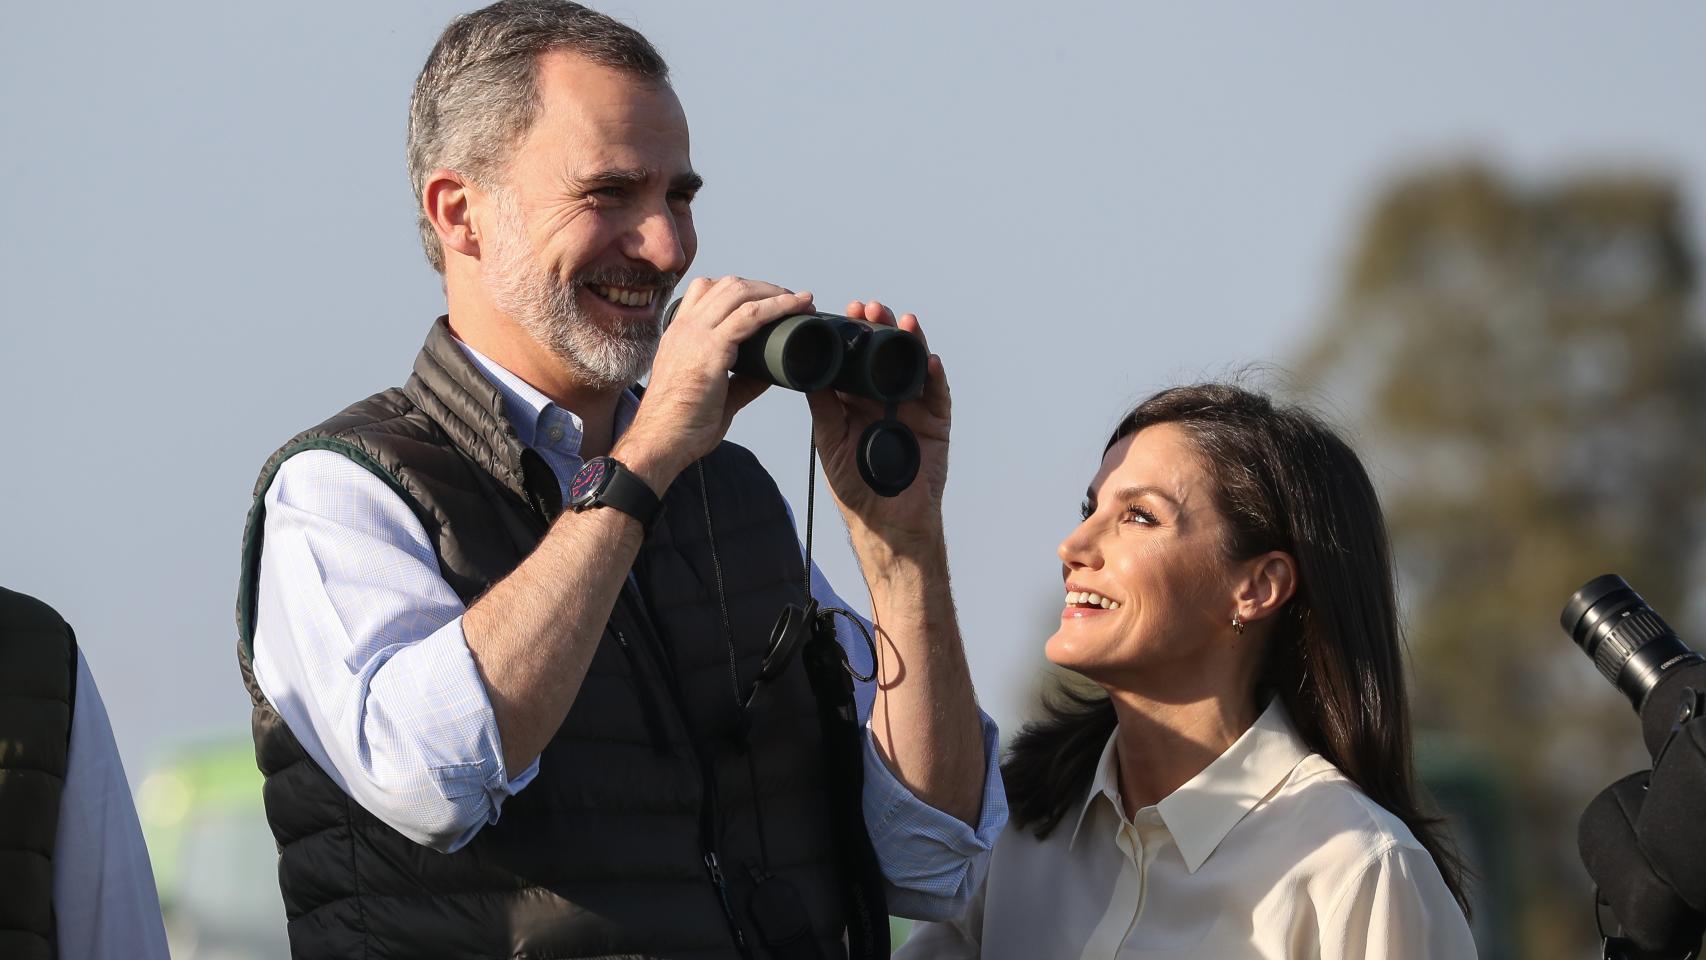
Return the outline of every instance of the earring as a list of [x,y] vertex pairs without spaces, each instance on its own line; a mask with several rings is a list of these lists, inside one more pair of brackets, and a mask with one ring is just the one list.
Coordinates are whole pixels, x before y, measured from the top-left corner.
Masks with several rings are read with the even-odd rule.
[[1235,612],[1231,619],[1231,626],[1238,635],[1243,635],[1245,626],[1244,622],[1238,614]]

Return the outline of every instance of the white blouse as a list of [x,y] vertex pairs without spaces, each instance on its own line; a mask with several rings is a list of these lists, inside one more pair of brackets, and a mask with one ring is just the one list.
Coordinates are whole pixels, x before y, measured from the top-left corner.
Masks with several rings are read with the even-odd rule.
[[1405,826],[1303,743],[1277,699],[1228,750],[1175,792],[1127,820],[1121,805],[1114,738],[1107,743],[1084,804],[1044,839],[1010,824],[995,844],[985,881],[961,919],[920,925],[895,955],[903,960],[977,958],[988,960],[1134,960],[1138,958],[1275,958],[1472,960],[1477,955],[1467,922],[1426,850]]

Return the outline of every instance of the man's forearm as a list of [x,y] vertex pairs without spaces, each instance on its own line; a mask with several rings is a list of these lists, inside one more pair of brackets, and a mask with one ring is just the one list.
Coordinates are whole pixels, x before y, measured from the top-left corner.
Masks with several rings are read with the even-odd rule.
[[878,648],[878,691],[871,718],[872,737],[898,779],[923,801],[972,825],[978,820],[986,764],[978,712],[950,591],[945,547],[935,537],[917,550],[898,551],[872,537],[855,535],[855,545],[871,593]]
[[562,515],[530,556],[467,610],[462,621],[466,640],[487,691],[502,740],[506,768],[512,776],[531,764],[553,736],[572,705],[602,637],[603,630],[643,538],[638,522],[615,509],[599,509]]
[[[534,552],[466,612],[462,627],[493,706],[508,770],[521,770],[543,750],[571,707],[600,641],[606,623],[644,536],[638,522],[615,508],[561,516]],[[729,277],[719,281],[695,279],[658,347],[646,395],[628,430],[609,452],[660,496],[686,466],[718,445],[736,412],[766,388],[763,382],[727,375],[740,344],[767,322],[810,308],[810,294],[794,294],[772,285]]]
[[[561,515],[531,555],[468,609],[462,620],[466,640],[487,691],[502,740],[505,764],[512,777],[541,753],[567,715],[596,652],[615,603],[643,542],[644,532],[638,521],[614,507]],[[639,437],[619,442],[611,454],[661,496],[682,468],[678,452]]]

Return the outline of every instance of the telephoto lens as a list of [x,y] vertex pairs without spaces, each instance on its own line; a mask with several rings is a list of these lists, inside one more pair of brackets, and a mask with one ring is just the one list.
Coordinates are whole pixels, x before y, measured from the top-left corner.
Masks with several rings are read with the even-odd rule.
[[1700,656],[1688,648],[1669,625],[1620,576],[1609,574],[1594,578],[1570,597],[1561,614],[1562,627],[1609,681],[1640,711],[1654,688],[1672,669],[1702,661]]
[[[800,392],[813,392],[831,386],[842,368],[845,351],[842,337],[832,322],[846,318],[814,313],[787,316],[766,324],[740,344],[732,372]],[[663,327],[669,326],[682,301],[678,299],[668,305],[663,315]]]

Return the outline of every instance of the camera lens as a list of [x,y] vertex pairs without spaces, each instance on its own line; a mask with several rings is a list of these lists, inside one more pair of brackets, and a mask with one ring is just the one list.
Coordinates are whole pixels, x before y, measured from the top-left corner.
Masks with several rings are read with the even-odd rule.
[[1568,599],[1561,616],[1561,624],[1575,643],[1592,659],[1602,675],[1628,697],[1638,711],[1665,671],[1683,660],[1698,659],[1672,629],[1621,577],[1608,573],[1589,582]]

